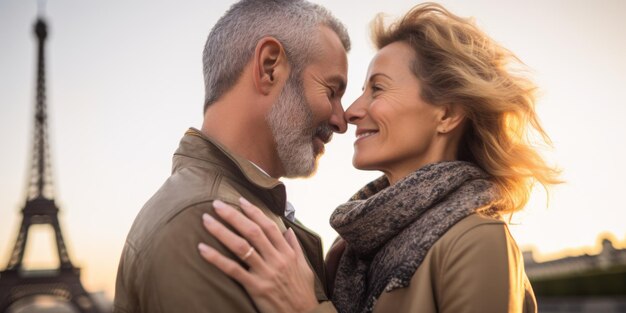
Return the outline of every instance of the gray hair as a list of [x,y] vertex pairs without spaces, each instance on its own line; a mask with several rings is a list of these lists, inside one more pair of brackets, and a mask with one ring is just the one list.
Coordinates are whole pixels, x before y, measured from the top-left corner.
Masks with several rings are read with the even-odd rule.
[[315,49],[319,34],[318,27],[322,25],[327,26],[338,35],[347,53],[350,49],[350,40],[345,26],[326,9],[316,4],[303,0],[241,0],[233,5],[216,23],[208,36],[203,53],[203,68],[205,84],[205,96],[204,111],[227,91],[234,86],[253,54],[258,41],[263,37],[271,36],[280,41],[284,48],[292,71],[299,74],[309,62],[317,50]]

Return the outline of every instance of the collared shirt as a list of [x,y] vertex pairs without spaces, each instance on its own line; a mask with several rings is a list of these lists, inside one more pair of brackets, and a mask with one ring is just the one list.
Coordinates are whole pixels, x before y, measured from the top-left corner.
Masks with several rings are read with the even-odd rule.
[[[291,221],[291,222],[295,222],[295,208],[287,199],[286,203],[285,212],[285,217]],[[255,166],[262,172],[269,177],[271,176],[268,173],[255,163],[251,161],[248,162],[252,163]]]

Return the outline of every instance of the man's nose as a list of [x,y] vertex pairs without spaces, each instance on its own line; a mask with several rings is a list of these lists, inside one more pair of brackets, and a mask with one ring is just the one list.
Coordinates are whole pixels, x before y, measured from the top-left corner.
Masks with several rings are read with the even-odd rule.
[[344,118],[344,111],[342,106],[340,102],[334,105],[333,106],[333,110],[330,118],[329,123],[333,129],[334,132],[342,134],[346,132],[347,130],[347,123],[345,119]]

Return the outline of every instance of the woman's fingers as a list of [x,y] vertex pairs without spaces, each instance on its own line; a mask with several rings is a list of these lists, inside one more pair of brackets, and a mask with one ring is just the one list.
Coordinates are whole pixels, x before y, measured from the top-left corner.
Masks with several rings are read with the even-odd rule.
[[[264,259],[270,258],[271,259],[275,258],[277,253],[278,253],[266,236],[263,229],[239,211],[227,204],[216,199],[213,204],[215,211],[223,220],[229,224],[255,247]],[[234,233],[230,232],[241,240],[246,241]],[[247,247],[245,253],[247,253]],[[240,254],[241,257],[244,254]],[[238,241],[240,240],[232,239]]]
[[220,252],[209,246],[203,243],[198,244],[198,249],[204,259],[215,266],[223,272],[243,285],[247,286],[251,286],[255,284],[253,276],[238,263],[227,257],[223,256]]
[[257,207],[252,204],[244,198],[240,196],[239,200],[242,211],[255,223],[261,228],[269,240],[280,253],[284,253],[292,251],[289,246],[284,237],[282,233],[278,228],[275,222],[271,220]]
[[307,262],[301,247],[294,232],[292,228],[289,228],[286,232],[284,237],[290,246],[296,254],[296,255],[301,262]]
[[[208,214],[204,213],[203,216],[203,223],[205,228],[218,240],[243,261],[250,265],[253,270],[260,271],[266,270],[265,264],[260,255],[255,251],[253,246],[244,239],[240,237],[227,228]],[[219,252],[215,251],[215,252],[221,256]],[[235,263],[240,267],[239,264]]]
[[[259,307],[272,308],[271,312],[302,312],[309,311],[318,304],[314,291],[314,275],[306,259],[293,230],[289,229],[283,236],[277,225],[260,210],[243,199],[240,199],[243,214],[225,203],[215,200],[213,204],[216,213],[227,223],[231,224],[241,236],[237,234],[207,214],[203,215],[205,228],[217,239],[251,267],[247,270],[234,260],[224,256],[214,248],[202,244],[198,247],[204,259],[243,285]],[[254,248],[259,249],[258,254]]]

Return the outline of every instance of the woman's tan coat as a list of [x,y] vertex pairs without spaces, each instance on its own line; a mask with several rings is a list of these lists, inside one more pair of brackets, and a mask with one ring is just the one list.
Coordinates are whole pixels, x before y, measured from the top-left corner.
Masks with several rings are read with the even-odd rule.
[[[525,274],[522,256],[504,221],[473,214],[462,220],[445,233],[433,246],[414,275],[408,287],[384,293],[378,298],[373,313],[402,313],[406,312],[427,313],[533,313],[537,312],[534,294]],[[336,311],[330,302],[323,302],[312,312],[332,312]]]

